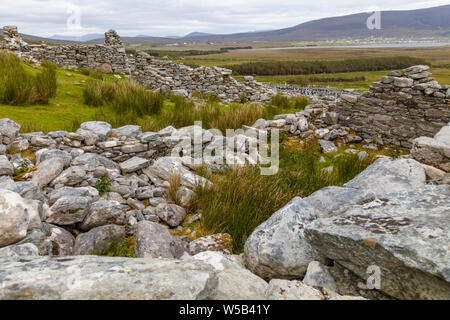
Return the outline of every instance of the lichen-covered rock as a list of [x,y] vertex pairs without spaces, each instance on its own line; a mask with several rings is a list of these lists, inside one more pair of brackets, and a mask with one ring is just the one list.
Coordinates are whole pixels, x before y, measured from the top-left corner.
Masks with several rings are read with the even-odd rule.
[[120,219],[122,216],[124,217],[127,210],[127,206],[122,205],[116,201],[110,201],[102,199],[93,203],[89,206],[87,214],[80,226],[80,230],[87,231],[93,228],[105,225],[112,224],[120,224]]
[[435,136],[434,138],[426,137],[419,137],[413,141],[413,146],[411,150],[411,156],[418,161],[441,169],[447,172],[450,172],[450,125],[447,125],[440,130]]
[[179,261],[148,259],[137,259],[91,256],[69,257],[51,258],[47,257],[18,259],[10,258],[0,258],[0,278],[2,282],[0,289],[0,300],[25,299],[48,300],[127,300],[131,299],[140,300],[196,300],[213,299],[217,294],[218,279],[215,270],[209,265],[200,261]]
[[314,300],[366,300],[362,297],[358,296],[342,296],[332,291],[325,289],[318,290],[318,289],[307,285],[301,281],[295,280],[292,281],[275,279],[270,281],[268,288],[267,287],[266,295],[269,300],[307,300],[305,301]]
[[313,287],[319,287],[327,289],[330,291],[336,292],[338,291],[335,280],[330,273],[327,267],[323,265],[317,261],[312,261],[308,266],[308,268],[304,278],[303,278],[302,282],[307,285]]
[[192,188],[198,185],[209,185],[210,183],[208,180],[193,173],[186,168],[182,164],[182,159],[173,157],[161,157],[155,161],[153,165],[144,170],[144,171],[149,177],[154,176],[166,181],[169,181],[171,177],[175,174],[179,174],[181,178],[181,184],[187,187]]
[[381,269],[381,291],[399,299],[450,299],[450,273],[448,268],[450,261],[449,248],[450,238],[450,205],[448,201],[450,194],[449,186],[426,186],[423,190],[407,191],[387,195],[381,200],[352,207],[340,216],[316,220],[306,227],[305,235],[309,243],[322,254],[344,266],[364,280],[370,276],[366,272],[368,267],[374,265]]
[[222,234],[217,234],[205,236],[197,239],[193,241],[189,244],[189,250],[192,256],[193,255],[206,251],[213,251],[222,253],[230,255],[232,251],[232,239],[230,235],[225,233],[220,233]]
[[165,221],[168,225],[172,227],[176,227],[180,225],[183,221],[186,216],[186,211],[184,208],[174,204],[166,203],[161,203],[155,208],[154,212],[161,220]]
[[111,131],[119,137],[122,137],[133,138],[137,137],[142,134],[142,129],[140,126],[134,125],[129,125],[114,129]]
[[374,193],[376,197],[380,198],[390,193],[400,191],[421,189],[425,186],[426,176],[423,168],[419,162],[411,159],[402,159],[390,160],[385,158],[381,158],[374,163],[352,180],[343,186],[347,187],[366,190]]
[[3,143],[7,145],[14,141],[14,139],[18,136],[21,126],[15,122],[7,118],[2,118],[4,119],[0,119],[0,133],[2,136]]
[[14,172],[14,168],[12,164],[5,155],[0,155],[0,176],[5,175],[12,176]]
[[45,187],[63,171],[64,165],[64,160],[58,157],[53,157],[55,158],[50,158],[42,162],[37,166],[37,170],[33,172],[32,181],[37,183],[41,187]]
[[50,208],[50,212],[48,217],[46,218],[46,222],[48,223],[60,225],[70,225],[81,222],[83,221],[87,213],[87,209],[90,203],[92,202],[90,198],[86,197],[78,196],[63,196],[56,201]]
[[139,157],[134,157],[130,159],[121,163],[120,164],[120,170],[121,168],[123,174],[130,173],[143,169],[145,169],[150,163],[150,161]]
[[80,129],[81,129],[92,132],[98,136],[100,141],[102,141],[106,139],[111,134],[112,130],[112,128],[110,124],[105,122],[99,121],[88,121],[90,122],[85,122],[80,125]]
[[55,186],[59,185],[66,186],[74,186],[78,184],[83,181],[86,177],[86,171],[81,167],[70,167],[65,170],[52,181],[51,184]]
[[142,221],[137,224],[135,239],[135,256],[142,258],[148,257],[155,258],[166,258],[170,259],[175,258],[180,258],[184,253],[188,251],[188,243],[180,238],[176,236],[171,235],[168,228],[162,225],[148,221]]
[[28,227],[30,222],[30,216],[24,199],[17,193],[7,190],[1,190],[0,195],[0,247],[4,247],[22,240],[27,234]]
[[310,246],[304,237],[303,232],[305,226],[309,223],[316,219],[314,209],[303,199],[296,197],[287,205],[275,213],[265,222],[256,228],[246,242],[244,252],[245,264],[251,271],[264,279],[296,279],[304,276],[308,265],[311,261],[324,261],[318,252]]
[[201,252],[193,257],[196,261],[201,261],[210,265],[217,271],[218,282],[217,295],[213,298],[216,300],[266,300],[265,294],[268,284],[263,280],[246,269],[231,256],[224,255],[219,252]]
[[39,250],[35,245],[31,243],[26,243],[28,244],[22,244],[20,245],[14,244],[6,247],[0,248],[0,257],[15,257],[34,256],[38,256],[39,254]]
[[52,244],[52,256],[69,256],[73,254],[74,245],[75,241],[75,237],[71,233],[65,229],[54,225],[48,224],[49,235],[49,239]]
[[361,204],[372,201],[375,197],[374,193],[365,189],[359,189],[344,187],[330,186],[332,187],[326,187],[321,189],[304,199],[308,203],[312,206],[317,217],[322,218],[339,214],[346,211],[351,206],[357,204]]
[[75,240],[73,255],[97,255],[104,254],[108,248],[108,244],[121,244],[126,235],[126,231],[124,226],[112,225],[108,225],[104,226],[98,227],[92,229],[88,232],[79,234]]
[[64,161],[64,166],[69,166],[72,160],[72,156],[67,151],[56,149],[48,149],[44,148],[37,151],[35,155],[36,155],[36,161],[38,164],[42,162],[51,158],[60,158]]
[[319,140],[319,145],[320,145],[322,149],[322,153],[326,154],[327,153],[335,152],[338,150],[334,143],[335,142],[324,140]]

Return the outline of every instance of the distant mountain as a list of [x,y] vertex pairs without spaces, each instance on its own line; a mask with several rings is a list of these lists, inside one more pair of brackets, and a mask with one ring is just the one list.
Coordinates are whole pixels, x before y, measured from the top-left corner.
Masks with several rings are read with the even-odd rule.
[[236,41],[240,42],[257,41],[275,41],[279,42],[288,41],[304,41],[329,40],[347,38],[388,37],[409,37],[413,38],[428,37],[450,37],[450,4],[438,7],[414,10],[402,11],[381,11],[381,30],[369,30],[366,24],[370,14],[362,13],[338,17],[326,18],[303,23],[293,27],[272,31],[240,33],[234,34],[201,36],[191,37],[188,39],[203,42],[209,41],[220,42],[227,42]]
[[78,36],[71,36],[55,35],[50,37],[50,39],[57,40],[77,41],[78,42],[86,42],[92,40],[103,38],[105,36],[102,34],[86,34],[88,35]]
[[192,37],[205,36],[209,36],[213,34],[201,32],[192,32],[184,36],[184,39]]
[[[157,37],[142,35],[135,37],[122,37],[123,42],[127,44],[148,43],[172,43],[176,40],[191,42],[250,42],[254,41],[277,42],[312,41],[364,38],[374,37],[395,38],[409,38],[416,39],[425,37],[450,38],[450,5],[423,9],[403,11],[381,11],[381,30],[369,30],[366,24],[370,14],[363,13],[327,18],[306,22],[290,28],[268,31],[250,32],[231,34],[210,34],[199,32],[193,32],[181,38],[175,36],[165,37]],[[27,35],[22,35],[25,40],[38,42],[43,41],[50,43],[68,43],[77,42],[104,43],[104,36],[100,34],[92,34],[79,37],[54,36],[50,39]]]

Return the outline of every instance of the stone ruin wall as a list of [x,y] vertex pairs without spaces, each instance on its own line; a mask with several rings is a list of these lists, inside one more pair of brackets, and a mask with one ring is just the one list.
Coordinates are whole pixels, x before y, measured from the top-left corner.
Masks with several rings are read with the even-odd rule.
[[201,67],[194,69],[182,64],[178,64],[170,61],[164,61],[158,60],[142,51],[138,51],[134,59],[127,59],[124,45],[119,36],[113,29],[105,33],[105,43],[93,45],[72,45],[50,46],[45,44],[33,45],[27,45],[20,37],[16,26],[3,27],[4,39],[0,39],[0,49],[5,49],[11,51],[21,58],[39,62],[45,59],[55,63],[62,68],[71,69],[84,68],[95,69],[100,68],[105,72],[110,72],[126,74],[140,83],[148,85],[152,90],[164,87],[174,91],[178,90],[190,95],[194,92],[203,93],[211,93],[216,95],[226,102],[240,101],[243,96],[250,101],[267,101],[276,92],[265,87],[251,77],[246,77],[243,84],[232,78],[232,71],[227,69],[215,67]]
[[432,137],[444,126],[450,122],[450,85],[441,85],[433,78],[428,66],[416,66],[399,71],[394,71],[380,81],[372,83],[370,90],[359,95],[345,94],[332,105],[330,110],[339,114],[340,124],[354,130],[365,139],[373,139],[380,144],[391,144],[411,149],[413,139],[423,136]]
[[268,100],[274,92],[264,87],[259,83],[254,81],[252,77],[245,77],[243,83],[239,82],[232,77],[232,71],[228,69],[217,67],[204,67],[192,68],[183,64],[175,63],[171,61],[166,61],[158,60],[144,52],[141,51],[136,54],[135,60],[131,60],[132,70],[131,74],[133,78],[142,83],[149,85],[153,90],[165,86],[173,90],[185,90],[190,93],[194,92],[203,93],[210,93],[214,94],[223,100],[238,101],[244,96],[247,100],[254,101],[261,101]]
[[22,58],[36,62],[40,62],[44,59],[55,63],[59,66],[66,69],[87,68],[94,69],[101,68],[105,71],[127,74],[130,72],[124,46],[120,38],[114,30],[110,30],[105,33],[105,43],[93,45],[69,45],[51,46],[44,44],[32,45],[28,45],[21,40],[16,27],[3,27],[4,38],[3,43],[0,40],[0,49],[6,49],[11,51]]

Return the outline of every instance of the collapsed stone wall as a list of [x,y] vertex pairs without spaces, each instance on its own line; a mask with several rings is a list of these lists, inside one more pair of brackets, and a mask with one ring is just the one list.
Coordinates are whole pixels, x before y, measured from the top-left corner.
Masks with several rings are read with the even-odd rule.
[[126,55],[125,48],[119,36],[113,29],[105,33],[105,43],[94,45],[72,45],[50,46],[45,44],[29,45],[22,41],[16,27],[3,27],[4,40],[0,42],[0,48],[9,50],[21,57],[38,63],[44,59],[55,63],[59,66],[66,69],[87,68],[94,69],[101,68],[106,72],[114,72],[128,74],[130,72]]
[[195,92],[202,93],[212,93],[224,100],[234,101],[238,101],[243,97],[248,100],[253,101],[261,101],[268,100],[274,92],[253,79],[253,77],[245,77],[243,83],[240,83],[232,77],[232,71],[228,69],[217,67],[206,67],[192,68],[183,64],[175,63],[171,61],[166,61],[158,60],[144,52],[138,51],[134,60],[130,63],[132,67],[132,77],[142,83],[147,84],[150,88],[155,89],[165,86],[173,90],[185,90],[189,93]]
[[393,71],[387,76],[382,78],[380,82],[375,82],[370,86],[370,90],[360,95],[348,94],[342,95],[330,109],[339,114],[339,120],[341,124],[354,130],[365,139],[373,139],[380,144],[392,144],[407,148],[411,148],[414,139],[422,136],[431,137],[450,121],[450,85],[441,85],[433,78],[428,66],[415,66],[399,71]]
[[45,44],[29,45],[22,41],[16,27],[3,27],[4,38],[2,42],[0,37],[0,49],[9,50],[23,58],[38,62],[44,59],[51,61],[64,68],[69,69],[85,68],[94,69],[100,68],[105,72],[113,72],[129,75],[138,82],[148,85],[152,89],[158,89],[164,87],[188,95],[194,92],[203,93],[212,93],[227,102],[239,101],[243,98],[250,101],[266,101],[276,92],[272,89],[267,88],[249,76],[244,79],[244,83],[240,83],[233,78],[231,70],[217,67],[200,67],[195,69],[182,64],[178,64],[170,61],[164,61],[158,60],[144,52],[137,52],[135,59],[128,59],[126,53],[124,45],[119,36],[113,29],[105,33],[105,43],[101,45],[74,45],[50,46]]

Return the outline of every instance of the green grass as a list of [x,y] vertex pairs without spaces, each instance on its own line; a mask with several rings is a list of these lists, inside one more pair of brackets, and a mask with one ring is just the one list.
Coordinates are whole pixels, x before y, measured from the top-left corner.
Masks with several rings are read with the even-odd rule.
[[42,63],[42,67],[40,71],[36,73],[31,73],[26,70],[20,59],[10,53],[4,52],[0,52],[0,102],[9,105],[21,105],[48,104],[49,99],[56,96],[57,87],[56,78],[56,65],[45,61]]
[[[223,174],[215,175],[198,172],[213,181],[214,186],[208,188],[196,187],[195,196],[190,208],[191,211],[202,209],[202,229],[209,233],[229,233],[233,240],[233,252],[238,253],[242,252],[246,239],[258,225],[265,221],[275,212],[296,196],[306,197],[312,193],[326,186],[333,185],[341,185],[349,181],[373,162],[374,158],[370,157],[364,161],[360,161],[357,155],[342,154],[324,163],[319,162],[320,148],[317,144],[311,143],[300,149],[282,145],[280,149],[280,169],[277,175],[271,176],[261,176],[259,169],[251,166],[226,170]],[[323,167],[333,165],[334,169],[332,173],[328,173]]]

